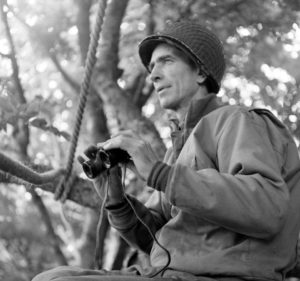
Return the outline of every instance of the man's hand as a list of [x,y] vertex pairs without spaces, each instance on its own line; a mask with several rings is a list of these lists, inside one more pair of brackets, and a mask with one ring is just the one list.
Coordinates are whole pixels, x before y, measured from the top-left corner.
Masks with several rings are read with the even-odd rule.
[[108,176],[107,172],[101,174],[93,180],[93,183],[99,194],[102,199],[104,199],[106,190],[104,188],[107,183],[104,181],[109,181],[108,184],[108,198],[107,203],[110,205],[115,205],[119,203],[124,201],[125,198],[122,183],[122,179],[121,181],[122,175],[121,169],[119,166],[115,166],[109,170],[109,174]]
[[103,147],[104,150],[108,150],[116,148],[122,149],[128,152],[132,159],[134,164],[134,168],[129,166],[134,172],[137,172],[141,179],[146,181],[150,173],[152,168],[158,159],[149,143],[145,142],[144,140],[131,130],[122,131],[115,135],[110,139],[103,143],[96,144],[99,147]]
[[[124,195],[122,183],[121,179],[122,177],[122,172],[120,166],[116,166],[107,170],[103,170],[102,173],[96,174],[95,177],[88,177],[92,180],[97,192],[102,199],[104,199],[106,194],[105,193],[106,191],[105,187],[108,183],[108,202],[112,205],[117,204],[124,201]],[[95,161],[99,157],[98,153],[99,149],[94,145],[90,145],[84,152],[85,156],[90,160]],[[78,156],[78,161],[82,164],[86,162],[85,158]]]

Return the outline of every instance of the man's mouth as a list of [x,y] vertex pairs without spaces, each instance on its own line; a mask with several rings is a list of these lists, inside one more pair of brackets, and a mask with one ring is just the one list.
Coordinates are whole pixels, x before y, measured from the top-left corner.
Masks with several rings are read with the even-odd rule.
[[156,91],[158,92],[156,93],[159,93],[166,89],[167,88],[169,88],[169,86],[162,86],[158,87]]

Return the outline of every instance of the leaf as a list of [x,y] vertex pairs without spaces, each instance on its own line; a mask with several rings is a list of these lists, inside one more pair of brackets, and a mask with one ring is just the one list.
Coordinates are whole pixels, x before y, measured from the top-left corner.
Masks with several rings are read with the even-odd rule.
[[20,117],[21,118],[26,121],[31,118],[37,115],[38,115],[39,111],[35,106],[30,103],[26,104],[21,104],[18,108],[18,110]]
[[43,118],[35,118],[32,120],[30,120],[29,124],[32,126],[42,129],[48,129],[47,126],[48,128],[47,121]]
[[0,95],[0,108],[2,112],[15,112],[16,110],[16,106],[13,105],[9,99],[10,98],[5,97],[1,97]]
[[6,122],[2,122],[1,120],[0,125],[0,131],[8,132],[7,131],[7,123]]
[[32,102],[26,104],[26,106],[24,110],[24,112],[31,114],[35,114],[36,116],[41,109],[41,102],[43,102],[39,99],[35,98]]
[[66,139],[67,141],[71,141],[71,135],[68,133],[64,131],[60,131],[60,135]]
[[48,131],[52,132],[53,134],[59,136],[59,132],[60,133],[58,129],[57,128],[53,126],[49,126],[48,129]]
[[43,131],[47,131],[57,136],[61,136],[65,138],[68,141],[70,141],[70,136],[67,132],[63,131],[61,131],[57,128],[55,126],[49,125],[45,119],[43,118],[35,118],[32,120],[30,120],[29,124],[32,126],[36,127],[43,130]]
[[68,141],[70,141],[71,137],[70,136],[67,132],[58,130],[57,128],[53,126],[49,126],[48,130],[54,134],[54,135],[59,136],[65,137],[64,138]]

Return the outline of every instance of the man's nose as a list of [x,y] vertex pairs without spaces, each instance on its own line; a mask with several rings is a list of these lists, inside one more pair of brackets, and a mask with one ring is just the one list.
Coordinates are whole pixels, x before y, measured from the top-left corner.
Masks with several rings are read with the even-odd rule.
[[150,74],[150,79],[152,82],[156,82],[161,79],[162,75],[160,68],[156,65],[157,66],[153,66],[153,67]]

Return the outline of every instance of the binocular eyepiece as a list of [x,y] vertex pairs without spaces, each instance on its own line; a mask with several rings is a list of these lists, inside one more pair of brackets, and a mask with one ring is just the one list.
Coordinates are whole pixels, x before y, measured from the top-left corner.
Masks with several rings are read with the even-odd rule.
[[105,171],[115,166],[120,163],[128,163],[130,160],[130,155],[125,151],[121,149],[117,149],[105,150],[101,148],[97,148],[93,146],[92,148],[88,149],[85,153],[90,159],[86,160],[82,157],[78,155],[78,160],[81,164],[84,171],[88,178],[92,179],[96,177]]

